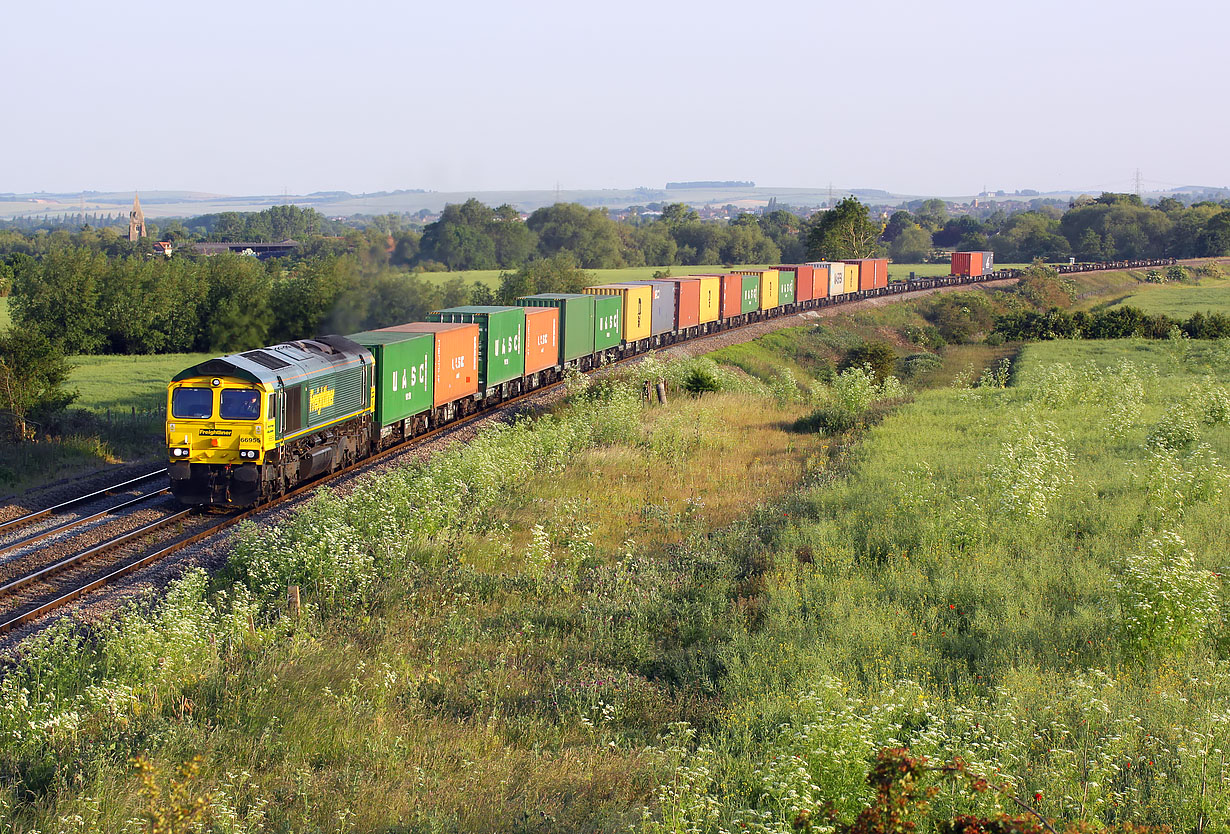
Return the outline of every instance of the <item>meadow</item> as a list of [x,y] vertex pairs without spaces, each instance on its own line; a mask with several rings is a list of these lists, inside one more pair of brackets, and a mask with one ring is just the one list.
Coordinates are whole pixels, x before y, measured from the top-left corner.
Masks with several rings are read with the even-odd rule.
[[67,387],[78,392],[74,407],[103,413],[109,409],[119,411],[156,411],[165,409],[168,382],[179,371],[211,358],[213,354],[163,354],[150,356],[122,355],[85,355],[69,357],[72,368]]
[[10,326],[12,322],[9,307],[9,299],[6,297],[0,297],[0,330]]
[[1163,314],[1179,319],[1184,319],[1198,312],[1230,312],[1230,282],[1222,286],[1190,286],[1178,284],[1148,285],[1152,289],[1144,289],[1130,294],[1117,301],[1114,306],[1130,306],[1138,308],[1148,314]]
[[[956,813],[1018,813],[1015,796],[1053,819],[1107,826],[1126,821],[1208,832],[1230,825],[1230,680],[1222,564],[1229,543],[1225,461],[1230,449],[1230,347],[1212,342],[1130,340],[951,349],[930,385],[878,384],[857,369],[812,380],[831,350],[825,328],[798,328],[733,356],[665,363],[652,359],[615,380],[572,381],[570,399],[552,415],[489,431],[427,463],[404,466],[343,497],[326,491],[283,523],[244,530],[222,577],[189,576],[162,604],[137,607],[89,641],[64,627],[42,639],[0,685],[0,823],[17,830],[131,831],[178,810],[204,831],[795,831],[812,819],[850,821],[874,799],[865,777],[881,748],[903,746],[938,763],[959,756],[996,788],[979,793],[943,784],[916,818],[921,833]],[[641,379],[667,379],[670,406],[641,403]],[[296,620],[284,609],[287,582],[304,588],[306,608]],[[855,430],[821,431],[839,412],[852,416]],[[765,349],[789,352],[787,368],[761,363]]]

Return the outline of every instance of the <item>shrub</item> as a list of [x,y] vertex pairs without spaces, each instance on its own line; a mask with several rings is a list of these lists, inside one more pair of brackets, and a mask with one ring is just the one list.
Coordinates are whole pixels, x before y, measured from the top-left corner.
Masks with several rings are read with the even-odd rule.
[[991,479],[997,492],[1000,509],[1007,514],[1033,520],[1042,520],[1047,517],[1050,503],[1059,492],[1073,482],[1071,473],[1072,455],[1058,438],[1056,428],[1047,422],[1036,428],[1021,431],[1015,439],[1001,446],[997,460],[990,468]]
[[1218,611],[1215,578],[1209,572],[1197,569],[1183,539],[1174,532],[1163,532],[1149,542],[1144,550],[1128,556],[1118,577],[1113,580],[1122,613],[1121,627],[1126,647],[1130,653],[1138,656],[1181,652],[1202,634]]
[[877,341],[867,341],[849,350],[840,366],[841,370],[853,368],[868,368],[875,377],[877,382],[882,382],[895,371],[897,359],[896,354],[892,347],[885,342]]
[[939,356],[929,353],[918,353],[906,357],[902,362],[902,369],[903,375],[911,378],[938,370],[942,367],[943,363]]

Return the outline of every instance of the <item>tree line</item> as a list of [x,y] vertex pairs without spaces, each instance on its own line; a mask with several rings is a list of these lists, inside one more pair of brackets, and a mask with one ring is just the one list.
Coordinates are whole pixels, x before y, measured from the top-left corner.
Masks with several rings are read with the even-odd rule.
[[65,354],[111,353],[126,354],[193,352],[227,353],[279,341],[313,336],[321,331],[350,332],[424,318],[431,310],[466,302],[471,293],[459,278],[443,283],[384,267],[369,268],[354,254],[307,257],[289,262],[275,259],[266,261],[230,254],[201,258],[154,259],[112,256],[75,246],[36,259],[25,255],[10,256],[6,266],[13,287],[8,304],[15,328],[40,335]]
[[1039,259],[1055,262],[1073,257],[1085,262],[1164,257],[1188,258],[1230,255],[1230,202],[1200,202],[1188,206],[1170,196],[1153,205],[1145,205],[1137,195],[1106,193],[1096,198],[1077,199],[1066,212],[1051,205],[1010,215],[997,211],[982,219],[969,215],[949,216],[947,204],[938,199],[925,201],[913,211],[898,210],[889,217],[880,238],[887,254],[898,262],[920,263],[936,249],[991,250],[1001,263],[1021,263]]

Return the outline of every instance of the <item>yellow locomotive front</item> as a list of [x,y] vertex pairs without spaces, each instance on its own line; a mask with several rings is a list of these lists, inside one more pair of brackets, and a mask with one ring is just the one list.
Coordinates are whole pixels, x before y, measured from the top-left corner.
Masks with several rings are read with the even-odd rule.
[[190,376],[173,381],[168,389],[166,436],[172,492],[186,503],[202,503],[243,505],[256,503],[260,496],[261,468],[267,451],[276,446],[276,428],[273,386],[228,376]]

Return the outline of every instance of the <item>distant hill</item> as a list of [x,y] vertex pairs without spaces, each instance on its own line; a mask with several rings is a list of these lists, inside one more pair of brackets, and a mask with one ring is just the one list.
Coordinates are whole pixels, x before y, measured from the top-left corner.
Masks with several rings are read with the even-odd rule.
[[[616,209],[659,203],[685,202],[696,207],[733,205],[749,209],[766,206],[772,198],[778,206],[818,208],[851,194],[873,205],[890,206],[937,195],[911,195],[870,188],[765,187],[742,181],[668,182],[664,188],[570,190],[470,191],[440,192],[417,189],[402,189],[356,194],[344,191],[323,191],[300,195],[229,195],[192,191],[141,191],[140,198],[144,213],[150,218],[187,217],[227,211],[250,212],[288,203],[313,208],[330,217],[395,213],[437,212],[449,203],[460,203],[472,197],[492,206],[507,203],[527,212],[560,201]],[[87,213],[126,213],[132,205],[133,193],[87,191],[72,193],[0,193],[0,218]],[[1032,190],[943,197],[955,203],[1004,200],[1027,201],[1040,197],[1064,199],[1086,193],[1098,193],[1097,188],[1041,193]],[[1146,194],[1150,199],[1171,194],[1212,199],[1230,198],[1230,189],[1204,186],[1189,186]]]

